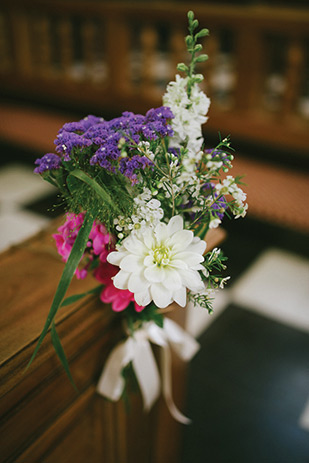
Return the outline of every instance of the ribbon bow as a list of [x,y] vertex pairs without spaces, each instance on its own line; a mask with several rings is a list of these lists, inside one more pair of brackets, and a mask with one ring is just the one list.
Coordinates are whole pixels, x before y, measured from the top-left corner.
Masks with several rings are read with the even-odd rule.
[[134,335],[129,337],[126,341],[122,342],[115,347],[108,358],[97,386],[97,392],[113,401],[119,400],[122,394],[125,385],[125,381],[121,373],[123,368],[132,362],[136,377],[140,387],[143,399],[144,409],[148,411],[159,396],[161,387],[160,376],[150,343],[151,342],[162,347],[161,353],[162,365],[162,391],[171,415],[178,421],[184,424],[188,424],[192,421],[179,411],[174,403],[172,396],[171,361],[171,354],[170,347],[177,353],[179,357],[185,361],[189,361],[196,353],[200,347],[197,341],[172,320],[165,318],[163,328],[161,328],[153,322],[148,322],[144,324],[142,328],[134,332]]

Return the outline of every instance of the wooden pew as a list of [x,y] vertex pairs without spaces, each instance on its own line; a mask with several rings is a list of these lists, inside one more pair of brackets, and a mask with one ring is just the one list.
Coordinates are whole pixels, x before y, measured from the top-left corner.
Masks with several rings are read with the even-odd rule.
[[[57,328],[70,364],[71,371],[78,388],[78,393],[73,389],[47,337],[29,370],[24,370],[32,354],[47,315],[57,285],[64,266],[56,251],[51,235],[56,229],[56,223],[35,237],[0,254],[1,300],[0,315],[0,463],[16,462],[47,463],[83,463],[87,461],[94,463],[144,463],[179,462],[182,426],[171,417],[162,397],[148,414],[143,411],[142,400],[139,392],[130,397],[131,411],[127,413],[123,402],[111,403],[97,394],[95,389],[105,361],[111,350],[122,337],[121,318],[96,297],[91,297],[61,309],[57,318]],[[173,386],[175,403],[184,411],[186,376],[186,365],[176,357],[173,357]],[[89,277],[85,280],[73,280],[68,294],[84,292],[98,283]],[[226,237],[223,230],[211,230],[211,235],[207,239],[210,248],[219,244]],[[174,320],[183,325],[186,311],[179,309],[172,313]]]

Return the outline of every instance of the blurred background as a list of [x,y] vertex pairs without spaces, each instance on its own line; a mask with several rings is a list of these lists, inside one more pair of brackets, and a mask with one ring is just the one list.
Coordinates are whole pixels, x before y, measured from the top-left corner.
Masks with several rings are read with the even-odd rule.
[[309,129],[309,9],[307,0],[257,0],[185,2],[120,1],[1,0],[0,12],[0,249],[4,250],[39,231],[64,210],[57,203],[57,191],[33,174],[33,161],[47,152],[53,152],[53,143],[58,131],[65,122],[78,120],[88,114],[96,114],[108,119],[120,115],[122,111],[145,112],[152,107],[160,106],[166,84],[175,77],[176,63],[186,61],[184,41],[187,26],[186,13],[192,8],[201,25],[211,31],[202,44],[210,59],[198,69],[206,77],[202,87],[211,99],[209,119],[203,128],[207,147],[216,146],[220,135],[231,135],[235,158],[232,176],[244,174],[249,205],[248,216],[243,220],[223,220],[227,236],[222,246],[227,256],[231,283],[216,301],[217,309],[213,318],[193,308],[187,327],[200,339],[202,348],[188,369],[187,412],[194,424],[182,430],[180,462],[309,463],[309,453]]

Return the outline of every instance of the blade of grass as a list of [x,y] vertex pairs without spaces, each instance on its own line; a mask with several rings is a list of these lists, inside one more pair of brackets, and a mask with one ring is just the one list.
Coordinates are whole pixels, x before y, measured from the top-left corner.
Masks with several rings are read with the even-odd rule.
[[83,225],[79,231],[73,246],[69,257],[64,269],[55,294],[53,301],[44,326],[38,341],[36,347],[28,364],[26,370],[28,369],[35,357],[47,333],[50,326],[54,319],[74,275],[76,269],[84,252],[88,239],[94,220],[93,215],[89,212],[87,212],[84,219]]
[[77,388],[74,381],[70,371],[68,361],[62,346],[58,333],[57,333],[54,321],[52,322],[51,331],[51,337],[53,346],[58,356],[71,383],[76,391],[78,392]]
[[79,300],[88,295],[93,294],[99,294],[101,291],[103,287],[102,283],[101,285],[97,286],[94,288],[88,291],[83,293],[77,294],[70,296],[63,300],[63,301],[60,307],[63,307],[71,304]]

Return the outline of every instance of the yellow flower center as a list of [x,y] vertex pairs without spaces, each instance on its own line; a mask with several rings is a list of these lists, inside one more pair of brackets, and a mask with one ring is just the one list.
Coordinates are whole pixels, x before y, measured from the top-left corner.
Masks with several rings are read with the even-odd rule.
[[168,265],[170,261],[170,250],[169,248],[162,245],[161,246],[156,248],[153,250],[153,254],[154,264],[155,264],[159,267]]

